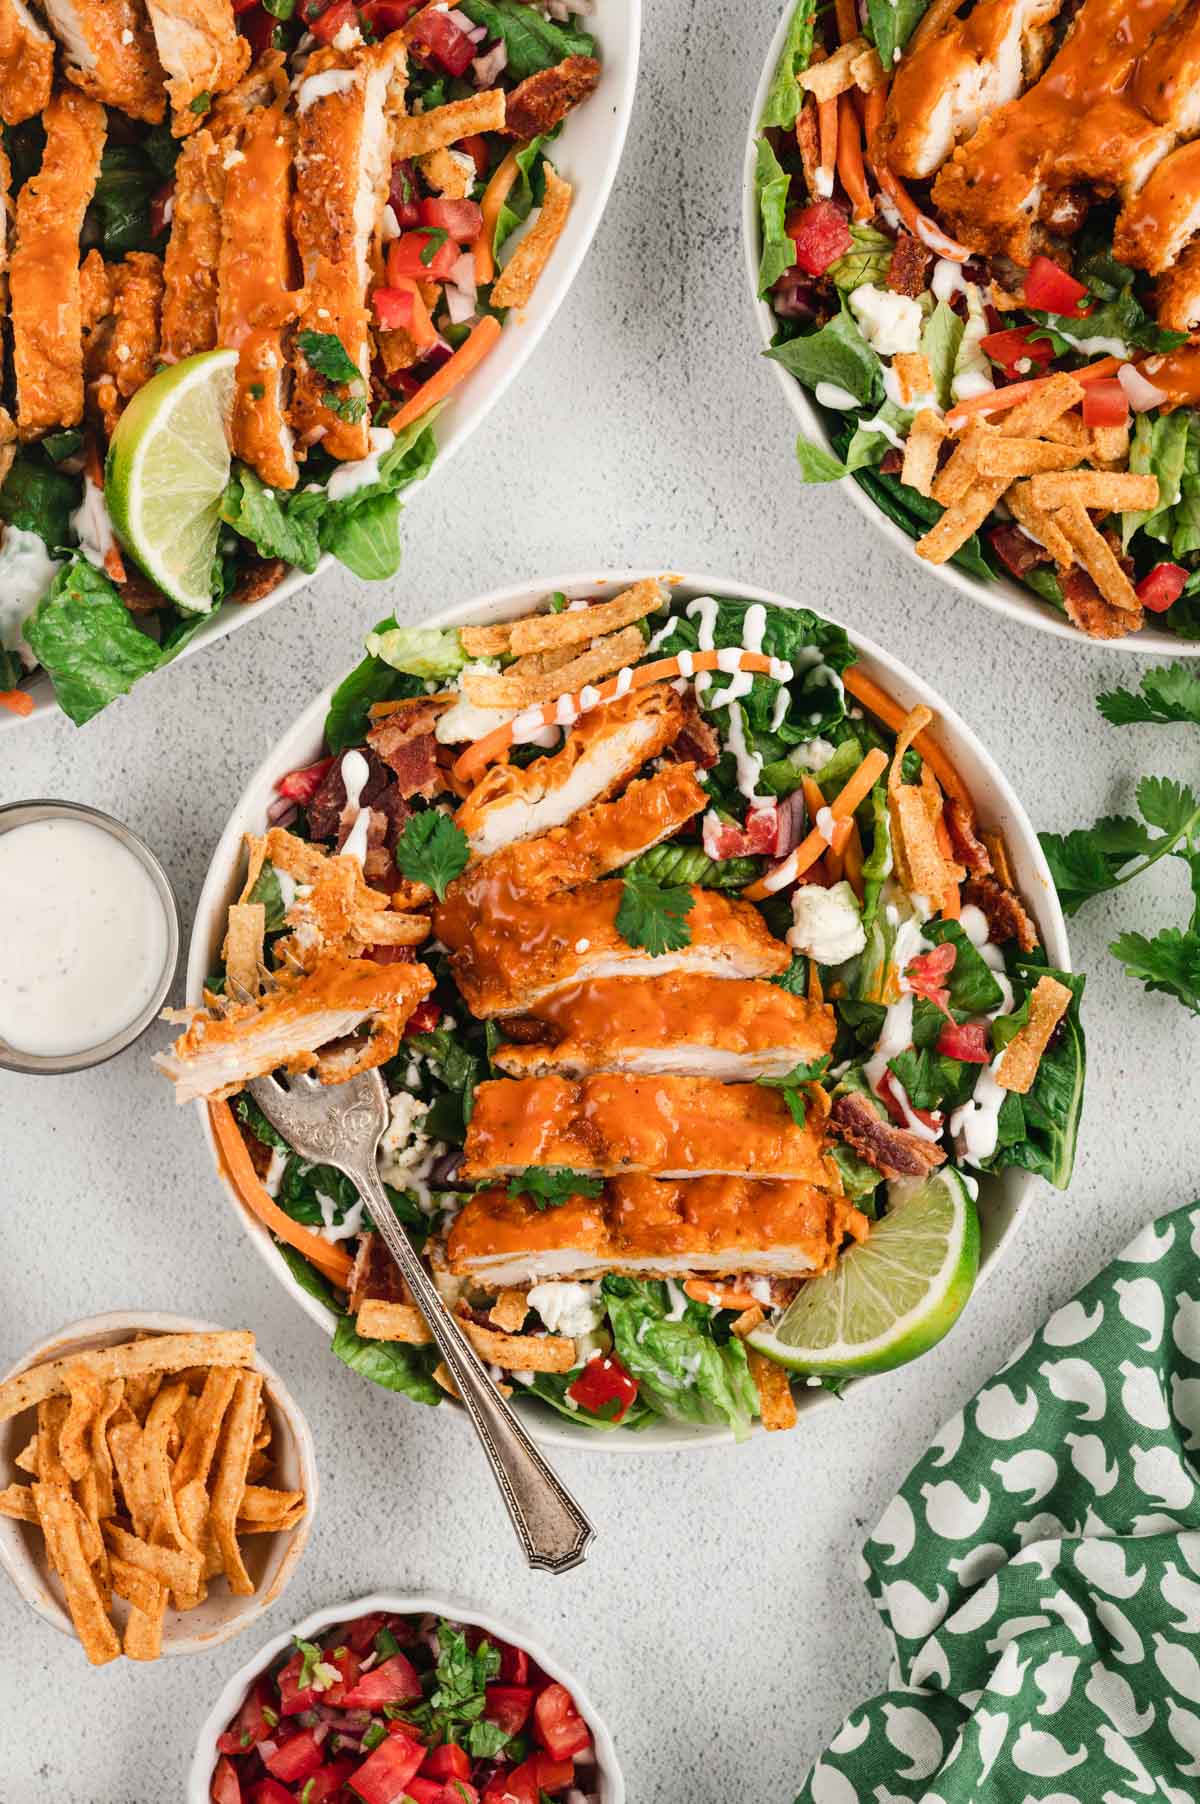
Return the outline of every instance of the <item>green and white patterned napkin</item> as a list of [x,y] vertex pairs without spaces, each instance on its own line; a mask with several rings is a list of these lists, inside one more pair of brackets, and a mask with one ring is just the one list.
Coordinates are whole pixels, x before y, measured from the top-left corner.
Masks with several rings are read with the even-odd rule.
[[796,1804],[1138,1804],[1151,1798],[1189,1804],[1200,1798],[1200,1206],[1194,1204],[1152,1222],[1102,1273],[1052,1316],[942,1432],[904,1484],[864,1547],[864,1577],[894,1644],[893,1687],[851,1714],[811,1773]]

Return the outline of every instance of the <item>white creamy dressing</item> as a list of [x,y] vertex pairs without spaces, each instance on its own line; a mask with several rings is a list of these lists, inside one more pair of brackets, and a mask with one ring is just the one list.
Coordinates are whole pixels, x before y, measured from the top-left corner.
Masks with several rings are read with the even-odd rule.
[[362,865],[366,855],[371,809],[360,804],[361,792],[368,779],[369,767],[366,760],[358,750],[350,750],[343,756],[340,768],[347,799],[346,806],[357,810],[348,835],[341,849],[341,855],[355,858]]
[[657,651],[675,631],[679,623],[679,617],[672,614],[665,624],[649,640],[646,647],[647,654]]
[[771,804],[774,798],[757,796],[755,786],[763,768],[763,757],[748,747],[744,730],[743,716],[740,706],[735,703],[729,710],[727,743],[735,761],[737,787],[752,805],[765,806]]
[[33,609],[46,595],[61,564],[50,556],[44,540],[37,534],[8,524],[4,530],[0,550],[0,647],[17,655],[26,669],[32,669],[37,661],[23,634],[23,623]]
[[[1002,1053],[980,1073],[972,1096],[950,1115],[950,1130],[960,1157],[972,1164],[978,1165],[995,1153],[998,1138],[999,1114],[1007,1092],[996,1081]],[[988,922],[980,909],[969,903],[961,910],[960,925],[987,964],[1002,991],[1001,1002],[986,1017],[991,1022],[999,1015],[1013,1012],[1015,998],[1006,974],[1002,950],[988,940]]]
[[147,1004],[163,972],[168,946],[167,920],[160,894],[137,856],[110,833],[84,820],[52,818],[25,824],[0,835],[0,1020],[0,1037],[27,1054],[49,1056],[71,1054],[99,1046],[127,1026]]
[[297,898],[299,887],[295,879],[287,872],[273,866],[285,914],[294,906]]
[[918,300],[863,282],[849,294],[849,306],[864,336],[872,347],[882,356],[917,352],[924,321]]
[[112,526],[101,488],[85,475],[83,498],[79,507],[70,516],[70,523],[79,540],[79,548],[88,561],[96,568],[104,569],[106,558],[113,548],[115,542]]
[[[688,603],[685,611],[689,619],[698,619],[698,646],[701,651],[710,651],[714,649],[717,612],[717,601],[710,596],[696,597]],[[694,680],[697,697],[711,685],[711,674],[705,671],[697,673]]]
[[395,435],[387,427],[371,427],[368,433],[369,453],[365,458],[343,462],[331,474],[325,487],[330,502],[340,501],[381,480],[380,459],[395,443]]
[[857,408],[858,398],[837,384],[827,380],[823,380],[817,383],[814,393],[819,404],[834,410],[845,411]]
[[931,290],[938,301],[950,303],[956,293],[965,292],[968,285],[963,276],[961,264],[945,258],[938,258],[935,264],[930,284]]

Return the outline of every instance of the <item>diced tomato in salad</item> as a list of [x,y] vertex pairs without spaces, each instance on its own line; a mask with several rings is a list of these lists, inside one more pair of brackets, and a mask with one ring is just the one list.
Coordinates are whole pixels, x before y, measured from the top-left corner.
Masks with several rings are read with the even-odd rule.
[[952,942],[944,942],[914,957],[905,969],[904,980],[912,993],[935,1003],[945,1013],[949,1014],[949,992],[945,985],[945,980],[954,968],[957,957],[957,949]]
[[319,41],[327,44],[346,26],[357,29],[358,23],[357,10],[352,0],[335,0],[323,10],[308,20],[308,28]]
[[[638,1384],[617,1357],[611,1354],[596,1357],[585,1364],[579,1377],[568,1387],[567,1396],[580,1406],[595,1414],[603,1414],[608,1411],[607,1419],[619,1423],[638,1396]],[[616,1408],[609,1411],[607,1407],[615,1402]]]
[[440,1004],[431,998],[425,998],[411,1014],[405,1027],[403,1037],[407,1038],[419,1034],[430,1033],[435,1029],[443,1012]]
[[1026,305],[1037,310],[1083,317],[1090,310],[1080,305],[1087,297],[1087,288],[1051,259],[1040,254],[1033,257],[1024,285],[1024,298]]
[[1165,560],[1159,563],[1135,586],[1138,597],[1144,607],[1153,612],[1164,612],[1180,597],[1188,579],[1188,573],[1182,566]]
[[411,290],[387,287],[375,288],[371,298],[376,318],[380,326],[386,330],[406,329],[413,322],[414,298]]
[[989,1031],[986,1022],[972,1022],[961,1024],[948,1021],[940,1030],[935,1048],[939,1054],[967,1063],[986,1064],[990,1062]]
[[980,347],[990,360],[1000,366],[1005,376],[1013,380],[1036,374],[1051,363],[1055,354],[1052,343],[1046,336],[1036,337],[1037,327],[1004,329],[987,335],[980,340]]
[[830,266],[853,247],[853,242],[846,214],[833,201],[821,200],[788,213],[784,230],[794,243],[797,267],[812,276],[822,276]]
[[396,286],[403,277],[421,280],[444,280],[450,275],[461,255],[460,247],[448,236],[440,236],[436,231],[418,229],[404,234],[389,245],[386,262],[389,286]]
[[331,756],[304,767],[293,770],[277,781],[275,786],[278,794],[305,807],[313,798],[336,759]]
[[463,245],[473,243],[481,235],[483,224],[480,204],[470,200],[426,197],[420,200],[418,207],[420,224],[436,230],[445,230],[456,243]]
[[414,28],[411,40],[415,47],[426,54],[451,76],[461,76],[465,73],[477,51],[474,40],[449,11],[443,11],[428,7]]
[[[377,1612],[330,1628],[314,1643],[300,1642],[256,1680],[218,1742],[210,1789],[211,1804],[404,1804],[538,1804],[561,1799],[573,1785],[594,1791],[592,1735],[567,1688],[549,1679],[521,1648],[487,1638],[480,1630],[434,1619]],[[487,1755],[471,1753],[472,1731],[482,1720],[495,1727],[486,1742]]]
[[909,1114],[930,1128],[935,1129],[940,1127],[941,1119],[935,1112],[915,1107],[909,1101],[907,1114],[901,1099],[895,1078],[889,1070],[885,1070],[875,1083],[875,1093],[883,1103],[893,1123],[902,1128],[911,1128]]
[[1129,420],[1130,406],[1128,397],[1120,382],[1115,377],[1098,379],[1085,387],[1082,405],[1082,416],[1084,425],[1092,428],[1126,426]]

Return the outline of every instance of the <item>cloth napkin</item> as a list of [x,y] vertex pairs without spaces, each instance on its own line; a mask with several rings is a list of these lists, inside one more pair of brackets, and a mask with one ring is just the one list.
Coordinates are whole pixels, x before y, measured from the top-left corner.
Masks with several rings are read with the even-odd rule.
[[1200,1797],[1200,1207],[1194,1204],[1151,1222],[1113,1262],[1047,1322],[944,1428],[891,1503],[863,1550],[863,1575],[892,1641],[895,1662],[889,1689],[851,1714],[809,1776],[797,1804],[1134,1804],[1151,1798],[1189,1804]]

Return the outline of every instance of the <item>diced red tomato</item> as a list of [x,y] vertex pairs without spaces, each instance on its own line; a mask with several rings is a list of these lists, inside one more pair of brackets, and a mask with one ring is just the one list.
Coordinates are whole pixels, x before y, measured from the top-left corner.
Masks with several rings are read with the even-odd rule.
[[360,0],[357,9],[360,16],[371,28],[377,38],[381,38],[393,31],[402,28],[427,0]]
[[488,1684],[485,1690],[484,1716],[495,1723],[511,1736],[519,1733],[526,1723],[533,1705],[533,1690],[528,1687],[500,1684]]
[[156,237],[166,229],[168,223],[167,212],[168,204],[174,196],[175,184],[173,179],[164,184],[151,196],[149,212],[149,224],[151,236]]
[[1177,600],[1187,581],[1187,571],[1176,563],[1164,561],[1155,566],[1136,586],[1136,592],[1144,607],[1154,612],[1163,612]]
[[312,1707],[318,1697],[315,1689],[311,1684],[300,1688],[299,1679],[304,1657],[297,1650],[279,1673],[277,1682],[280,1694],[280,1713],[284,1716],[297,1715]]
[[373,308],[380,327],[386,330],[408,329],[412,322],[414,307],[414,297],[411,289],[382,287],[374,289],[371,299]]
[[302,806],[307,806],[336,760],[332,756],[290,772],[276,782],[275,787],[278,793]]
[[282,1782],[295,1785],[305,1780],[324,1763],[320,1745],[311,1729],[303,1729],[274,1747],[272,1754],[263,1753],[262,1757],[269,1773]]
[[241,13],[238,22],[238,29],[247,39],[251,46],[252,57],[254,61],[272,46],[277,22],[261,3],[257,0],[255,4]]
[[618,1404],[609,1419],[619,1423],[638,1396],[638,1384],[615,1356],[605,1355],[588,1361],[579,1376],[568,1389],[567,1394],[574,1402],[594,1413],[599,1413],[615,1399]]
[[591,1738],[587,1725],[576,1709],[573,1698],[564,1686],[554,1681],[539,1694],[534,1706],[534,1732],[539,1742],[555,1760],[566,1760],[590,1746]]
[[508,1771],[496,1774],[485,1789],[482,1804],[539,1804],[539,1794],[560,1792],[574,1781],[574,1764],[572,1760],[557,1761],[543,1752],[536,1752],[518,1766]]
[[249,11],[259,3],[259,0],[233,0],[233,8],[235,16],[239,16]]
[[499,1648],[501,1659],[500,1672],[499,1676],[502,1682],[519,1685],[528,1683],[530,1665],[529,1656],[524,1650],[503,1642],[497,1641],[493,1643]]
[[439,1780],[456,1779],[466,1780],[470,1777],[471,1769],[470,1757],[460,1745],[451,1742],[440,1745],[427,1753],[420,1772],[426,1777]]
[[1087,288],[1051,259],[1039,254],[1033,258],[1024,285],[1025,304],[1033,308],[1054,313],[1083,315],[1090,310],[1079,305],[1088,294]]
[[401,1725],[392,1723],[386,1738],[353,1773],[347,1784],[365,1804],[398,1804],[405,1794],[409,1783],[417,1773],[425,1753],[423,1745],[402,1732]]
[[1013,379],[1038,373],[1033,366],[1047,367],[1054,357],[1053,344],[1045,337],[1034,337],[1037,327],[1004,329],[987,335],[979,342],[986,356],[1001,367],[1006,377]]
[[476,53],[476,45],[469,35],[448,12],[428,8],[414,28],[411,41],[419,49],[424,51],[452,76],[460,76],[465,73]]
[[956,964],[957,950],[952,943],[946,942],[918,955],[907,966],[904,973],[905,981],[912,992],[933,1002],[945,1013],[949,1013],[949,993],[944,981]]
[[342,1632],[346,1645],[361,1655],[367,1655],[372,1647],[376,1636],[389,1620],[382,1612],[376,1612],[363,1617],[345,1628]]
[[305,1804],[326,1804],[326,1800],[333,1798],[342,1791],[354,1769],[353,1760],[343,1758],[321,1767],[306,1781],[302,1791]]
[[[389,286],[396,286],[403,277],[421,280],[443,280],[449,276],[461,254],[459,247],[450,237],[439,241],[430,231],[417,230],[405,233],[389,245],[386,263]],[[422,260],[427,252],[428,261]]]
[[356,10],[353,0],[332,0],[332,4],[328,5],[317,17],[309,19],[309,30],[321,41],[328,44],[343,27],[348,25],[356,29],[358,24]]
[[1128,423],[1130,411],[1129,399],[1116,377],[1097,380],[1085,386],[1082,410],[1083,423],[1089,427],[1103,427],[1122,426]]
[[386,1704],[412,1702],[421,1698],[422,1690],[419,1678],[413,1666],[403,1654],[396,1653],[359,1677],[358,1682],[341,1698],[341,1707],[353,1709],[360,1708],[377,1709]]
[[404,1037],[432,1032],[436,1027],[442,1013],[441,1005],[431,998],[425,998],[411,1014],[404,1030]]
[[344,1707],[346,1697],[358,1682],[360,1663],[356,1652],[347,1645],[324,1654],[324,1662],[336,1668],[341,1676],[336,1682],[322,1691],[320,1695],[322,1703],[337,1707]]
[[851,249],[853,242],[846,216],[832,200],[821,200],[794,210],[787,215],[785,230],[794,243],[798,268],[815,277],[824,274],[831,264]]
[[[895,1125],[906,1129],[910,1127],[909,1120],[901,1104],[893,1074],[886,1069],[875,1084],[875,1091]],[[909,1110],[912,1116],[931,1128],[940,1126],[940,1117],[933,1112],[915,1107],[909,1102]]]
[[466,199],[426,198],[419,202],[420,223],[425,226],[442,229],[448,232],[451,239],[462,245],[476,242],[482,231],[482,210],[478,203]]
[[249,1804],[294,1804],[294,1794],[273,1778],[267,1778],[258,1782],[249,1795]]
[[987,1024],[982,1022],[959,1024],[949,1021],[941,1028],[936,1044],[937,1053],[964,1062],[978,1064],[988,1064],[991,1058]]
[[210,1786],[210,1797],[213,1804],[241,1804],[241,1788],[237,1773],[230,1760],[222,1755],[217,1763]]
[[471,134],[459,141],[455,148],[464,153],[471,156],[475,164],[477,176],[482,177],[487,173],[490,162],[490,155],[487,140],[482,134]]
[[418,1777],[407,1782],[406,1795],[415,1804],[478,1804],[479,1794],[474,1787],[461,1778],[453,1778],[444,1782]]
[[744,827],[719,821],[715,815],[706,815],[703,832],[703,845],[708,856],[717,860],[752,855],[774,856],[779,827],[779,812],[777,806],[773,803],[748,810]]
[[264,1715],[263,1708],[269,1697],[265,1680],[260,1680],[248,1694],[232,1726],[218,1738],[217,1746],[220,1753],[234,1755],[246,1752],[254,1745],[270,1736],[271,1728]]

